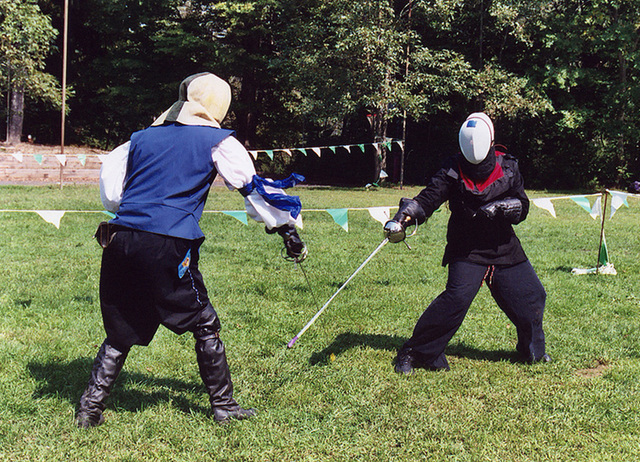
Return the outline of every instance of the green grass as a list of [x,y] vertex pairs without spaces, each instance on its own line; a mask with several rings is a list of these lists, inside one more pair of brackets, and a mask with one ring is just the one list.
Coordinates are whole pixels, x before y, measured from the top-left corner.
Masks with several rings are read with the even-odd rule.
[[[623,207],[606,225],[608,248],[618,276],[571,275],[572,267],[595,267],[600,225],[572,201],[555,201],[558,219],[533,206],[528,219],[516,230],[548,293],[545,323],[550,364],[526,365],[512,362],[516,331],[483,288],[447,351],[451,366],[449,373],[420,371],[411,377],[397,376],[392,368],[396,349],[405,341],[422,311],[444,288],[447,269],[440,267],[448,212],[444,207],[411,240],[411,252],[403,245],[387,245],[350,283],[290,351],[285,345],[381,241],[381,226],[364,211],[349,212],[349,233],[344,232],[326,212],[306,212],[302,234],[311,251],[305,266],[317,300],[316,304],[300,269],[280,258],[281,239],[265,234],[261,225],[251,221],[248,227],[222,214],[205,214],[201,223],[207,237],[202,249],[201,268],[221,321],[238,402],[259,409],[257,418],[220,427],[211,421],[206,394],[198,376],[191,335],[177,336],[162,328],[148,348],[133,348],[108,403],[103,426],[88,431],[75,428],[72,416],[103,335],[99,305],[98,284],[101,250],[91,237],[103,214],[67,213],[58,230],[33,213],[0,212],[0,461],[354,461],[405,461],[428,460],[481,461],[625,461],[640,460],[640,200],[629,198],[630,208]],[[5,186],[0,187],[0,209],[102,210],[96,186],[35,187]],[[416,195],[418,188],[376,190],[295,188],[307,209],[396,205],[400,197]],[[209,210],[242,209],[240,195],[216,188],[209,198]],[[531,197],[555,195],[531,191]]]

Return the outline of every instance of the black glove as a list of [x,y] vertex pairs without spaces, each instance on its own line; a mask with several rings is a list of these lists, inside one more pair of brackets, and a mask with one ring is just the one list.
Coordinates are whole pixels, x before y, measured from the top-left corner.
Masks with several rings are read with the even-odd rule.
[[268,234],[278,233],[283,239],[287,256],[299,264],[301,262],[307,257],[308,251],[306,246],[299,236],[294,225],[284,225],[279,227],[271,229],[265,229]]
[[491,220],[498,218],[504,218],[510,223],[518,223],[522,210],[522,202],[516,198],[508,198],[506,199],[498,200],[486,204],[480,207],[474,216],[483,216]]
[[402,198],[399,205],[399,209],[392,219],[386,222],[383,229],[384,235],[388,238],[390,242],[395,243],[403,241],[406,237],[405,229],[414,224],[421,224],[427,219],[424,211],[418,202],[412,199],[406,198]]

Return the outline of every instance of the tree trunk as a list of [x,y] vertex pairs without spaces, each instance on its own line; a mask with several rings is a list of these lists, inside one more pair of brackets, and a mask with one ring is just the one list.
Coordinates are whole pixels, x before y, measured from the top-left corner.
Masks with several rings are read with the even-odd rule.
[[12,144],[20,143],[22,134],[24,115],[24,85],[21,83],[16,83],[14,82],[11,87],[9,93],[9,114],[7,126],[7,143]]

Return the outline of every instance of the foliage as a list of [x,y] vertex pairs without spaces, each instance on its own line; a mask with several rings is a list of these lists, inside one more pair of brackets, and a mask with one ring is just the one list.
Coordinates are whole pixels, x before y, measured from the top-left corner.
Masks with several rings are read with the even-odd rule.
[[[640,201],[633,198],[606,223],[607,242],[618,276],[574,276],[571,267],[593,267],[597,257],[599,223],[571,201],[555,201],[558,219],[533,206],[528,218],[516,230],[548,294],[544,322],[552,363],[529,365],[513,362],[516,332],[483,287],[447,351],[452,370],[443,374],[421,370],[409,378],[393,373],[393,357],[427,304],[444,288],[447,270],[440,266],[448,213],[445,207],[420,228],[409,249],[402,245],[387,245],[346,287],[291,350],[285,345],[381,241],[381,226],[363,210],[349,212],[350,231],[346,233],[324,212],[302,212],[305,226],[301,233],[311,251],[305,265],[314,298],[300,269],[280,257],[281,239],[267,235],[257,222],[246,226],[225,215],[205,213],[201,223],[207,235],[199,264],[223,324],[223,333],[238,402],[259,409],[255,419],[223,426],[213,424],[197,368],[192,335],[177,336],[162,327],[148,348],[134,347],[107,403],[105,425],[90,431],[75,429],[72,416],[103,335],[98,295],[100,248],[91,237],[102,216],[96,186],[34,187],[1,187],[0,210],[92,210],[96,213],[66,213],[58,230],[32,212],[0,214],[0,460],[60,461],[119,460],[190,461],[283,461],[414,460],[620,461],[637,460],[640,455],[640,350],[639,237]],[[391,206],[404,194],[415,195],[419,190],[297,188],[306,208]],[[209,196],[208,210],[241,210],[242,196],[216,187]]]
[[[406,139],[406,168],[411,182],[420,183],[455,146],[455,132],[468,112],[484,110],[494,118],[498,139],[517,155],[533,184],[542,187],[582,187],[623,186],[640,172],[638,107],[639,94],[638,20],[640,6],[636,0],[559,1],[553,0],[437,0],[366,0],[353,3],[342,0],[169,0],[90,0],[71,2],[69,77],[77,95],[71,100],[69,140],[111,147],[125,140],[132,131],[146,126],[174,100],[178,82],[191,73],[210,70],[230,80],[235,96],[227,124],[236,130],[238,138],[250,148],[268,149],[380,141],[386,137]],[[60,29],[60,7],[50,0],[38,0]],[[290,167],[281,156],[272,162],[261,163],[260,170],[282,172]],[[397,153],[389,153],[388,172],[397,178]],[[37,105],[28,122],[32,126],[46,119]],[[379,162],[379,153],[365,159],[366,165]],[[48,67],[58,74],[60,64],[49,60]]]

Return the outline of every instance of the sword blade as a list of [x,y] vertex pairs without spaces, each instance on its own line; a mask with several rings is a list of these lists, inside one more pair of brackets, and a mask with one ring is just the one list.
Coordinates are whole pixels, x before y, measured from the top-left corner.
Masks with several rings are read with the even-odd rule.
[[358,273],[389,241],[386,237],[380,244],[354,272],[338,289],[312,318],[290,341],[287,345],[288,348],[292,348],[296,342],[316,320],[340,292]]

